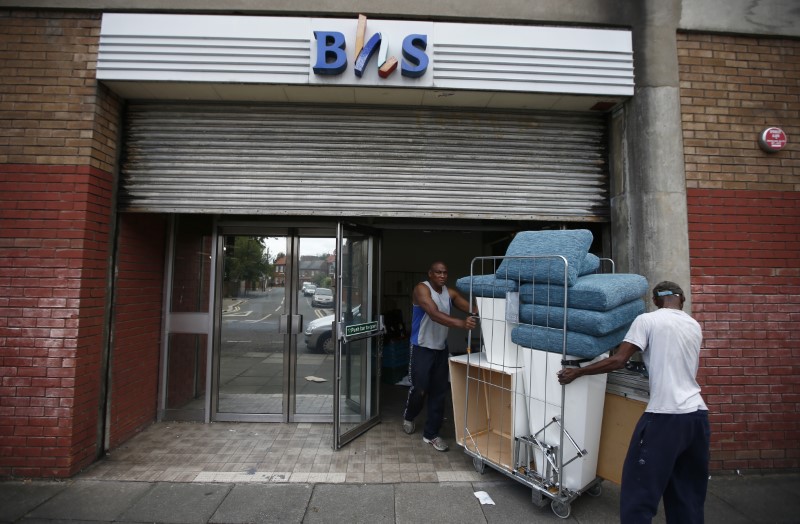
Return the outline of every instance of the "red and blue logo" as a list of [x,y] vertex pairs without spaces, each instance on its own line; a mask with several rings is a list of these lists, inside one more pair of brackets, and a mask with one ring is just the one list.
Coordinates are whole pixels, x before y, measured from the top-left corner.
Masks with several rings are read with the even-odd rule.
[[[379,32],[374,34],[363,44],[366,31],[366,18],[362,14],[359,19],[356,41],[354,68],[355,75],[360,78],[374,55],[378,54],[377,63],[378,73],[381,78],[387,78],[397,69],[398,61],[395,56],[387,57],[388,44]],[[337,31],[314,31],[317,47],[317,61],[313,68],[314,73],[320,75],[339,75],[347,69],[346,41],[344,34]],[[402,41],[402,59],[399,64],[402,77],[417,78],[423,76],[427,70],[429,63],[429,59],[426,53],[427,45],[427,36],[422,34],[409,34]]]

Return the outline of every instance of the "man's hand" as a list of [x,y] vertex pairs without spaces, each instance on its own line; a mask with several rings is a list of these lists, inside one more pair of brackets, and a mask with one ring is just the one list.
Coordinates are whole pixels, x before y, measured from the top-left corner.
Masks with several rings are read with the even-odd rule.
[[474,315],[469,315],[465,320],[465,324],[464,328],[468,330],[474,329],[477,325],[478,317]]
[[625,364],[636,351],[640,351],[639,347],[627,341],[623,341],[609,358],[602,359],[588,366],[579,368],[566,368],[558,372],[557,376],[560,384],[565,385],[584,375],[592,375],[611,372],[615,370],[624,368]]
[[570,383],[581,376],[580,368],[566,368],[568,369],[563,369],[557,373],[558,380],[560,384],[565,385]]

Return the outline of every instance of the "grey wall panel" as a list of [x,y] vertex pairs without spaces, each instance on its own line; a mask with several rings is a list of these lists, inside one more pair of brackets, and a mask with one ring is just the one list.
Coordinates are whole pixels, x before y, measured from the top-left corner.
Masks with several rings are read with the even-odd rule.
[[354,16],[360,13],[369,13],[373,17],[381,17],[405,19],[410,17],[428,20],[489,20],[518,23],[561,23],[565,22],[619,27],[632,25],[636,19],[638,3],[627,0],[546,0],[509,0],[492,3],[490,10],[484,0],[405,0],[401,2],[366,0],[272,0],[228,0],[224,2],[216,0],[140,0],[125,2],[118,0],[0,0],[0,6],[26,8],[101,10],[107,12],[153,12],[266,15],[273,16],[297,16],[308,13],[318,16]]
[[133,211],[289,215],[466,218],[541,220],[609,220],[605,115],[596,114],[493,112],[476,112],[382,107],[132,104],[127,114],[125,155],[120,199],[123,209]]

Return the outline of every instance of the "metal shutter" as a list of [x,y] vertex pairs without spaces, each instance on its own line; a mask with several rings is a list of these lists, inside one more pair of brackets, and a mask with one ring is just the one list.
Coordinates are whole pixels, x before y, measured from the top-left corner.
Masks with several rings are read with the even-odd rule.
[[131,104],[127,110],[125,148],[120,196],[123,211],[240,214],[456,218],[583,221],[607,221],[609,216],[606,117],[601,114],[538,112],[501,112],[362,106],[212,105],[144,104]]

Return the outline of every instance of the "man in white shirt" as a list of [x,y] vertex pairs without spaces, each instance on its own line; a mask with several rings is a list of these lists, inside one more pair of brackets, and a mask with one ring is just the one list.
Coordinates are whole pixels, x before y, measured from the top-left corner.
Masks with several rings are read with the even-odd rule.
[[702,336],[701,328],[693,318],[682,310],[685,299],[684,291],[675,283],[664,280],[653,288],[653,301],[658,310],[638,316],[614,354],[608,358],[584,368],[563,369],[558,374],[560,384],[568,384],[581,376],[605,373],[622,368],[635,351],[640,351],[649,374],[650,400],[634,431],[623,467],[620,507],[620,516],[622,524],[651,522],[657,511],[659,500],[663,497],[667,523],[703,523],[703,511],[708,479],[710,431],[707,408],[700,394],[700,388],[696,380]]

